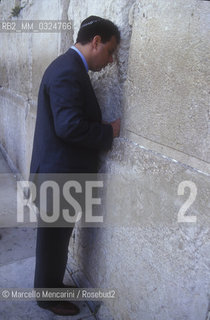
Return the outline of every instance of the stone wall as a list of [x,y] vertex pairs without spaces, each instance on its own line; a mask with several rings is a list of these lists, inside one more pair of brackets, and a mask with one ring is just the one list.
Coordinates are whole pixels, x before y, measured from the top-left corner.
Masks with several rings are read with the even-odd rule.
[[[210,263],[208,253],[210,248],[209,221],[210,202],[209,204],[210,147],[209,124],[209,90],[208,83],[210,46],[209,29],[210,5],[209,1],[191,0],[182,1],[148,0],[106,0],[105,2],[93,0],[67,0],[50,2],[38,0],[24,1],[25,5],[17,19],[69,19],[73,25],[70,33],[32,34],[0,34],[1,39],[0,74],[0,106],[1,110],[0,127],[0,141],[11,162],[23,176],[27,177],[30,160],[33,134],[36,112],[36,102],[39,84],[44,70],[55,57],[66,50],[74,41],[81,21],[90,14],[99,15],[112,20],[119,26],[122,34],[122,41],[116,57],[116,62],[99,73],[91,74],[92,81],[102,109],[104,120],[113,121],[117,116],[122,116],[122,128],[120,138],[115,140],[112,150],[105,156],[103,166],[107,173],[113,176],[104,195],[103,209],[108,215],[117,217],[116,223],[105,228],[84,229],[76,228],[71,244],[70,252],[78,266],[93,287],[116,288],[118,295],[115,300],[108,300],[105,304],[111,315],[105,317],[104,305],[99,311],[100,319],[131,320],[169,320],[204,320],[207,314],[210,288]],[[12,9],[17,1],[2,0],[0,4],[0,18],[8,18]],[[186,213],[185,221],[188,216],[196,216],[197,222],[178,222],[178,213],[182,207]],[[193,195],[194,199],[188,209],[182,205]],[[183,196],[180,190],[180,184],[187,180]]]
[[[27,179],[29,170],[36,113],[38,89],[44,71],[51,61],[67,49],[72,40],[72,32],[66,33],[8,33],[0,33],[1,41],[0,70],[0,95],[1,107],[0,130],[0,139],[2,147],[5,152],[9,157],[8,159],[15,169],[21,173],[23,177]],[[56,20],[67,20],[66,7],[69,1],[55,1],[51,2],[38,0],[34,1],[29,0],[25,1],[8,1],[2,0],[0,3],[0,19],[6,20],[10,19],[14,22],[21,20],[43,20],[47,19]],[[20,12],[19,17],[11,17],[11,11],[16,6],[24,7]]]

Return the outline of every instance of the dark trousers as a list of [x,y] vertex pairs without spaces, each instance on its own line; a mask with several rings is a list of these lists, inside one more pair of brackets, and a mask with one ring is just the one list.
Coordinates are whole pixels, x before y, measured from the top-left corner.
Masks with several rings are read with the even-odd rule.
[[35,274],[34,285],[35,288],[58,288],[62,287],[63,279],[65,271],[68,255],[68,247],[70,238],[73,228],[64,228],[58,227],[53,228],[39,227],[37,230],[36,258]]
[[[36,262],[35,269],[34,288],[58,288],[62,287],[63,278],[66,266],[68,255],[68,247],[70,238],[74,225],[67,224],[62,217],[62,213],[54,223],[44,222],[41,214],[38,214],[37,238],[36,243]],[[69,177],[65,175],[47,174],[35,174],[31,180],[35,183],[37,192],[35,203],[40,213],[40,206],[41,202],[40,193],[40,186],[45,182],[51,180],[59,185],[61,190],[64,183]],[[59,193],[57,196],[51,192],[46,194],[42,201],[47,203],[46,210],[48,216],[50,217],[53,209],[53,204],[54,200],[59,201]],[[62,210],[64,202],[60,201],[60,207]]]
[[[34,288],[63,288],[63,281],[68,255],[68,247],[70,238],[73,230],[74,224],[71,224],[65,221],[61,214],[55,223],[47,223],[42,220],[41,215],[38,216],[37,238],[36,247],[36,262],[35,267]],[[40,205],[39,190],[41,183],[48,180],[52,180],[58,183],[58,185],[62,187],[65,182],[69,180],[67,175],[59,175],[54,177],[51,173],[50,177],[41,174],[36,176],[36,186],[38,191],[37,193],[36,204],[39,211]],[[53,207],[53,199],[52,194],[47,194],[46,203],[47,201],[47,212],[49,217]],[[63,197],[60,200],[60,209],[67,208],[71,210],[68,205],[65,203]],[[45,306],[56,302],[49,303],[48,301],[38,301],[39,306]]]

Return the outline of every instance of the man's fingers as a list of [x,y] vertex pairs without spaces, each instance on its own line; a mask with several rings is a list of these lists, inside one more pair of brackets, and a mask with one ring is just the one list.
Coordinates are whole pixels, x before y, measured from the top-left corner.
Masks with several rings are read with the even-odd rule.
[[114,138],[119,136],[120,130],[120,118],[112,122],[111,123],[113,130],[113,134]]

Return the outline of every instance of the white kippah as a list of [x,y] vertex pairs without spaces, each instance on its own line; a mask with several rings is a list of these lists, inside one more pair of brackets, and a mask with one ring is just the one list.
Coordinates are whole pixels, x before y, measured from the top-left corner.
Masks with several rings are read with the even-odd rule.
[[94,23],[102,21],[100,20],[94,20],[92,21],[91,21],[82,25],[81,28],[85,27]]

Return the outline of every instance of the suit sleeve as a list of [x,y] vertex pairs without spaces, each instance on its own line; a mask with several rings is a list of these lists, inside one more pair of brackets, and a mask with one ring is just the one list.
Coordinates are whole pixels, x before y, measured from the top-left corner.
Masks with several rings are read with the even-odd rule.
[[81,85],[78,79],[69,79],[69,77],[64,77],[61,79],[57,79],[51,83],[49,88],[50,102],[52,110],[55,130],[56,131],[56,135],[68,143],[83,147],[101,150],[109,150],[111,147],[113,139],[113,130],[111,125],[103,124],[99,122],[93,122],[88,120],[85,114],[85,107],[84,98],[82,95]]

